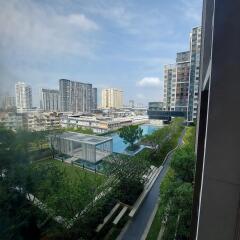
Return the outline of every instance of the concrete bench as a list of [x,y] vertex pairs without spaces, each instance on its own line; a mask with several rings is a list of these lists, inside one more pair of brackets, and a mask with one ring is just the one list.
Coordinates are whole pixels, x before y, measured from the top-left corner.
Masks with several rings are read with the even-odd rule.
[[96,230],[96,232],[100,232],[105,225],[111,218],[113,215],[117,210],[120,206],[120,203],[117,203],[110,212],[104,219],[102,224],[99,224]]
[[129,208],[126,206],[124,206],[120,212],[114,220],[113,223],[115,225],[119,224],[118,223],[121,219],[127,210]]

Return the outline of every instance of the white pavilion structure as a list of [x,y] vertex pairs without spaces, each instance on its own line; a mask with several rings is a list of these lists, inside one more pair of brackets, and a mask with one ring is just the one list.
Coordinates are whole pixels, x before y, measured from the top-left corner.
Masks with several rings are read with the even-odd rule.
[[65,132],[55,135],[51,135],[49,139],[50,141],[50,145],[54,147],[55,151],[59,154],[63,154],[69,157],[66,161],[71,161],[81,160],[89,162],[93,164],[97,163],[112,153],[113,141],[111,137],[99,136],[85,134],[73,132]]

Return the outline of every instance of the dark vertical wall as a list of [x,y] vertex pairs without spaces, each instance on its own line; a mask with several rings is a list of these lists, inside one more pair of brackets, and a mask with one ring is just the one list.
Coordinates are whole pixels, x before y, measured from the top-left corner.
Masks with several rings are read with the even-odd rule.
[[[197,151],[202,151],[203,156],[202,185],[202,191],[200,191],[200,214],[198,215],[199,221],[197,225],[198,232],[196,239],[203,240],[226,240],[239,239],[239,231],[236,229],[239,224],[239,205],[240,183],[240,77],[239,73],[240,69],[240,0],[206,0],[204,4],[206,9],[203,22],[204,26],[204,41],[202,61],[202,82],[204,79],[207,71],[207,67],[212,54],[211,74],[209,80],[208,101],[206,124],[206,135],[204,140],[200,136],[204,130],[199,128],[199,133],[198,146],[204,144],[204,148],[198,148]],[[211,28],[213,22],[213,36],[211,33]],[[215,1],[215,10],[211,9]]]

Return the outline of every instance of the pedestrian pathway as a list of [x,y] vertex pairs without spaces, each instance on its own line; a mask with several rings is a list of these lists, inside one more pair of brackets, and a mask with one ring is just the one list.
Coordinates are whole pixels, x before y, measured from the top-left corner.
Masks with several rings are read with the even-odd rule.
[[[165,162],[164,160],[163,168],[145,199],[142,205],[133,218],[129,220],[129,221],[120,234],[117,239],[118,240],[142,240],[146,238],[147,233],[145,230],[148,225],[152,222],[148,222],[154,218],[151,218],[151,217],[154,211],[155,207],[158,202],[159,196],[159,191],[160,185],[164,178],[166,174],[174,151],[171,151],[167,156]],[[178,142],[178,146],[182,144],[183,140],[182,139],[185,133],[185,131],[183,131],[183,133]]]

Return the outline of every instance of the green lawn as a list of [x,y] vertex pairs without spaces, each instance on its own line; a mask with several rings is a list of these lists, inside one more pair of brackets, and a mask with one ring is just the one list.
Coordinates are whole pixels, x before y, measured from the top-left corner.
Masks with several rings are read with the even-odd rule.
[[32,167],[32,171],[36,176],[37,182],[34,186],[33,194],[43,201],[48,207],[54,211],[56,215],[60,215],[67,218],[71,218],[77,213],[84,209],[95,197],[99,192],[98,188],[106,179],[105,175],[96,174],[87,170],[83,170],[82,168],[72,165],[56,160],[50,159],[45,160],[41,160],[33,163]]
[[44,164],[50,164],[54,165],[58,168],[64,170],[64,171],[66,174],[65,176],[66,180],[73,180],[83,176],[87,177],[93,180],[94,181],[96,181],[96,184],[99,185],[104,182],[105,177],[104,175],[96,174],[95,173],[77,166],[62,162],[58,160],[52,159],[47,159],[45,160],[41,160],[34,163],[36,165],[40,167]]

